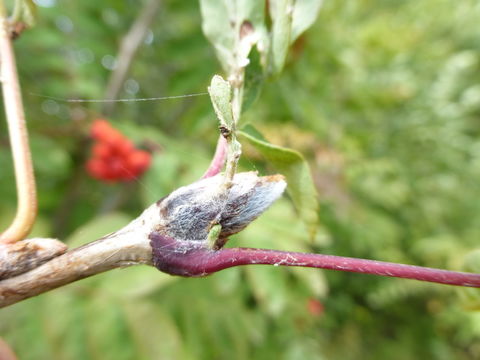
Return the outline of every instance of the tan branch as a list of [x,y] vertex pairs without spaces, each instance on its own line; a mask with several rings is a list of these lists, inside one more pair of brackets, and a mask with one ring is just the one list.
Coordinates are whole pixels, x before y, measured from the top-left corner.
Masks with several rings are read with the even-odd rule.
[[17,196],[17,210],[15,218],[11,224],[0,236],[0,243],[13,243],[26,237],[30,231],[35,220],[37,209],[36,189],[32,163],[28,142],[28,137],[15,60],[14,54],[8,27],[8,22],[3,2],[4,1],[0,1],[0,74],[2,85],[4,104],[10,139],[16,180]]
[[152,231],[159,220],[158,206],[155,204],[150,207],[139,217],[122,229],[100,239],[68,252],[51,260],[36,268],[20,275],[0,281],[0,307],[4,307],[22,300],[45,292],[84,278],[116,268],[142,264],[151,264],[152,250],[149,243],[148,234]]
[[25,239],[12,244],[0,244],[0,280],[18,275],[28,271],[39,266],[47,261],[64,253],[67,251],[67,246],[63,243],[55,239],[43,238]]
[[[107,87],[105,98],[109,100],[115,100],[118,96],[119,93],[128,74],[132,61],[155,18],[159,10],[161,4],[160,0],[150,0],[143,8],[128,32],[122,40],[117,58],[117,65],[110,77]],[[103,113],[107,115],[111,114],[116,103],[114,102],[106,102],[103,109]]]

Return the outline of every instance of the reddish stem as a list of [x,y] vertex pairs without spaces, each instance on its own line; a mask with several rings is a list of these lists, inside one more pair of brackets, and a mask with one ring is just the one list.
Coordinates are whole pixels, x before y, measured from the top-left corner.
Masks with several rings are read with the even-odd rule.
[[227,148],[227,142],[225,138],[220,134],[217,144],[215,153],[209,166],[205,173],[202,177],[202,179],[214,176],[218,174],[223,166],[226,158]]
[[201,245],[185,244],[157,233],[151,233],[150,237],[153,250],[153,261],[155,266],[162,271],[175,275],[191,277],[205,276],[227,268],[236,266],[258,264],[278,266],[294,266],[326,269],[418,280],[459,286],[480,287],[480,274],[450,271],[424,267],[330,255],[279,251],[275,250],[247,248],[232,248],[215,251],[202,248]]
[[239,265],[256,264],[267,264],[277,266],[296,266],[317,268],[369,274],[418,280],[452,285],[476,287],[480,287],[480,274],[450,271],[438,269],[380,261],[328,255],[279,251],[275,250],[240,248],[225,249],[223,253],[218,254],[216,258],[216,264],[212,264],[211,268],[212,272],[233,266]]

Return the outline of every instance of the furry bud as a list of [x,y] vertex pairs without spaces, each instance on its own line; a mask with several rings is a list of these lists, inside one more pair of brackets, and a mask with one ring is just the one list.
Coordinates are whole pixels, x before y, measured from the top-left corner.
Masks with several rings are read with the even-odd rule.
[[231,187],[226,189],[224,185],[224,177],[220,175],[204,179],[187,186],[178,189],[160,201],[158,205],[162,219],[157,231],[162,234],[178,241],[185,241],[206,242],[211,228],[215,225],[221,225],[219,238],[223,239],[242,230],[269,207],[283,192],[286,186],[283,176],[279,175],[260,177],[254,172],[236,173]]

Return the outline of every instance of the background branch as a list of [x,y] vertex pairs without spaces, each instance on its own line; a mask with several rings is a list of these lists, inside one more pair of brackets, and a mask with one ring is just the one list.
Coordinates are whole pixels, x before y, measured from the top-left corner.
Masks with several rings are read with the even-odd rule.
[[[124,83],[127,76],[134,57],[148,32],[149,28],[152,24],[160,8],[161,2],[160,0],[149,0],[144,6],[128,32],[122,40],[117,58],[117,64],[109,79],[105,96],[105,99],[112,100],[116,99]],[[105,115],[111,115],[116,104],[115,102],[106,102],[104,105],[102,110]]]
[[[121,41],[120,47],[117,56],[117,65],[110,74],[104,97],[105,99],[112,100],[116,100],[128,75],[132,63],[135,56],[155,18],[159,11],[161,4],[161,0],[152,0],[145,3],[128,32]],[[53,219],[53,232],[54,236],[61,237],[65,236],[73,206],[80,194],[80,189],[85,179],[84,163],[87,156],[89,147],[85,145],[85,138],[80,138],[77,142],[74,155],[76,167],[71,180],[69,181],[67,190],[63,198]],[[114,110],[118,102],[104,102],[102,112],[106,115],[110,115]]]

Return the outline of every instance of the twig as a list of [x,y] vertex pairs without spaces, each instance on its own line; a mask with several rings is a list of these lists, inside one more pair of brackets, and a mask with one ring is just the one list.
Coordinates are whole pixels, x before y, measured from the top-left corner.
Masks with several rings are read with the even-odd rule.
[[21,275],[0,281],[0,307],[4,307],[22,300],[87,277],[116,268],[142,264],[151,264],[151,257],[152,251],[149,243],[148,236],[159,219],[158,209],[156,203],[149,208],[138,218],[121,230],[105,237],[68,252],[32,270]]
[[0,244],[0,279],[9,278],[37,267],[51,259],[60,255],[67,251],[67,246],[63,243],[55,239],[43,238],[35,238],[19,241],[13,244]]
[[480,287],[480,274],[459,272],[409,265],[362,259],[329,255],[281,251],[277,250],[246,248],[233,248],[214,251],[207,249],[192,248],[188,251],[179,252],[175,247],[175,242],[169,238],[152,232],[151,237],[154,254],[154,264],[163,271],[176,275],[192,277],[206,276],[225,269],[243,265],[262,265],[308,267],[393,277],[403,278],[451,285],[471,287]]
[[17,197],[17,210],[15,218],[11,224],[0,236],[0,243],[13,243],[26,237],[30,231],[35,220],[37,209],[36,189],[32,163],[28,142],[28,136],[26,128],[25,119],[13,49],[8,29],[8,22],[6,12],[3,1],[0,1],[0,74],[1,78],[5,111],[8,124],[9,133],[16,179]]
[[[143,8],[128,32],[122,40],[117,58],[118,62],[110,77],[107,87],[105,98],[108,100],[113,100],[117,98],[120,91],[127,76],[134,57],[154,20],[160,8],[161,2],[160,0],[150,0]],[[103,109],[103,113],[107,115],[111,114],[116,104],[115,102],[105,102]]]

